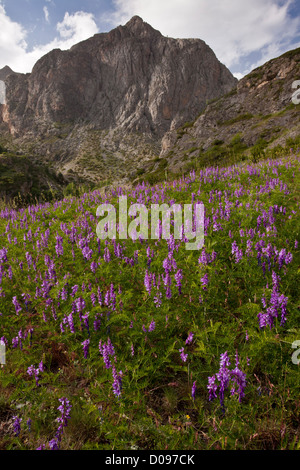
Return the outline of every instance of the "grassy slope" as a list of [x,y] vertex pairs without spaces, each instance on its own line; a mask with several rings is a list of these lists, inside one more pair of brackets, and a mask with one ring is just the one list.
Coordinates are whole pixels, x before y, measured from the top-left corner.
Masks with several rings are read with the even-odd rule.
[[67,184],[62,175],[56,174],[53,170],[42,163],[39,163],[26,156],[13,154],[2,149],[2,154],[0,145],[0,196],[5,199],[13,201],[17,204],[18,200],[29,203],[33,203],[41,199],[46,200],[52,199],[55,193],[58,196],[62,191],[62,187]]
[[93,185],[89,184],[87,185],[85,180],[75,175],[71,175],[67,178],[55,170],[52,165],[46,163],[41,159],[34,158],[27,155],[20,154],[16,154],[8,150],[0,144],[0,209],[10,206],[16,208],[21,207],[25,207],[29,204],[37,204],[41,202],[54,201],[68,195],[80,195]]
[[[23,211],[2,212],[0,222],[1,289],[0,306],[1,317],[0,336],[7,339],[6,365],[0,371],[0,449],[34,449],[43,444],[47,448],[57,429],[59,398],[68,397],[72,407],[70,420],[63,432],[60,449],[299,449],[299,367],[292,362],[292,342],[300,339],[299,316],[299,250],[294,242],[299,239],[299,157],[291,156],[283,159],[225,168],[209,168],[180,180],[151,187],[144,185],[128,192],[128,201],[177,203],[203,202],[210,220],[205,239],[205,251],[210,255],[216,253],[215,261],[199,264],[200,251],[186,251],[184,243],[177,239],[172,259],[177,260],[171,271],[171,298],[167,298],[163,277],[160,287],[147,292],[144,282],[146,269],[155,276],[165,275],[163,264],[170,251],[167,241],[121,241],[98,244],[96,237],[96,208],[104,199],[96,192]],[[231,396],[230,387],[225,392],[225,413],[217,399],[210,401],[207,388],[208,378],[219,371],[220,355],[227,351],[234,369],[237,350],[241,369],[246,373],[247,383],[244,396],[240,403],[237,395]],[[265,296],[268,308],[270,304],[273,271],[280,276],[279,292],[287,298],[287,323],[280,325],[281,309],[272,328],[259,328],[257,314],[266,312],[261,299]],[[106,368],[99,349],[109,338],[114,346],[117,372],[122,371],[122,392],[119,398],[114,395],[112,368]],[[255,246],[260,240],[293,255],[281,265],[274,250],[268,262],[265,251],[259,263]],[[82,314],[88,313],[88,326],[74,307],[74,333],[68,325],[73,302],[81,297],[86,302]],[[27,372],[28,366],[38,367],[42,360],[45,370],[39,374],[39,387]],[[13,415],[22,418],[20,435],[16,436],[13,427]],[[244,257],[237,263],[231,247],[235,240]],[[182,269],[182,293],[176,285],[175,273]],[[90,339],[88,355],[84,357],[82,341]],[[82,250],[86,244],[92,251],[90,259],[85,258]],[[249,238],[253,229],[252,245],[246,255],[246,242]],[[118,193],[108,195],[108,201],[116,204]],[[16,312],[13,302],[15,296],[22,310]],[[195,381],[197,388],[194,401],[190,395]],[[157,308],[154,297],[161,295],[161,306]],[[187,345],[186,340],[190,332],[194,333],[193,341]],[[188,356],[184,363],[180,354],[181,347]],[[156,323],[153,331],[146,331],[152,320]],[[202,280],[206,273],[208,277],[207,290]],[[109,300],[108,292],[115,292],[115,300]],[[32,421],[30,433],[26,423],[29,417]],[[72,288],[77,285],[79,290],[72,296]],[[91,267],[92,260],[96,263],[94,273]],[[98,287],[102,294],[101,307]]]

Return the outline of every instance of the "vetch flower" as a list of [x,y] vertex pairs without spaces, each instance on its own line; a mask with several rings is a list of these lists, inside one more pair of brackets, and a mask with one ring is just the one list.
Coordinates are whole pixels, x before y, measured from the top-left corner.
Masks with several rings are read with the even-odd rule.
[[200,281],[202,285],[203,290],[207,290],[207,286],[209,281],[207,272],[200,280]]
[[27,372],[29,376],[34,376],[35,378],[36,385],[38,388],[39,384],[39,376],[40,372],[43,372],[44,370],[43,362],[41,361],[38,367],[36,368],[32,365],[28,367]]
[[193,340],[194,334],[195,333],[190,332],[187,338],[185,343],[187,344],[191,344]]
[[[50,440],[48,444],[49,444],[50,451],[51,450],[59,450],[59,447],[57,439],[53,438],[55,439]],[[38,449],[41,450],[43,449]]]
[[157,309],[158,308],[161,306],[162,302],[162,294],[159,290],[159,288],[157,288],[157,292],[153,299],[154,303]]
[[22,308],[19,303],[16,296],[14,296],[12,300],[13,305],[14,303],[16,314],[19,315],[19,314],[22,310]]
[[196,381],[194,381],[192,387],[191,396],[192,394],[192,399],[195,400],[196,390],[197,389],[196,385]]
[[75,297],[76,294],[79,288],[79,287],[78,285],[74,285],[71,290],[71,296],[74,297]]
[[235,258],[235,262],[238,263],[240,262],[243,256],[243,253],[241,248],[240,250],[235,240],[232,244],[232,249],[231,251]]
[[84,357],[85,358],[87,358],[89,349],[90,340],[88,339],[86,340],[81,343],[83,347]]
[[20,425],[22,421],[22,419],[17,416],[13,416],[12,418],[13,420],[14,431],[17,437],[19,436],[21,429],[21,425]]
[[183,362],[186,362],[188,357],[188,356],[187,352],[185,355],[184,350],[184,348],[182,347],[183,348],[179,349],[180,354],[181,353],[180,355]]
[[112,384],[114,394],[118,397],[121,395],[122,389],[122,375],[123,375],[122,371],[117,372],[115,366],[113,366],[112,370],[113,380],[114,378],[113,385]]
[[244,396],[246,384],[246,375],[239,367],[239,358],[236,352],[236,367],[231,370],[229,369],[230,365],[230,360],[227,351],[220,355],[220,364],[219,371],[211,377],[208,377],[208,383],[207,387],[209,391],[209,400],[214,400],[217,396],[217,392],[219,392],[219,398],[221,406],[224,412],[224,405],[225,391],[229,389],[229,384],[232,383],[231,396],[238,392],[240,402]]
[[181,287],[181,282],[183,278],[182,269],[180,269],[175,273],[174,278],[175,276],[176,285],[178,288],[179,295],[180,295],[182,291],[181,289],[182,285]]
[[57,408],[61,415],[60,415],[56,420],[59,424],[55,437],[57,441],[57,443],[61,441],[62,434],[63,432],[63,428],[66,427],[70,418],[70,414],[72,406],[70,405],[70,401],[65,397],[59,399],[59,402],[62,404]]
[[68,324],[71,332],[74,333],[75,333],[75,330],[73,317],[73,313],[71,312],[67,317]]
[[106,369],[108,369],[112,367],[112,362],[111,364],[110,356],[115,357],[115,351],[112,343],[111,342],[110,338],[109,337],[107,343],[104,343],[103,345],[99,343],[99,350],[105,364]]
[[280,278],[273,270],[272,275],[272,283],[273,283],[269,306],[267,304],[266,300],[264,296],[261,298],[263,306],[266,310],[265,312],[259,312],[257,316],[259,321],[259,327],[262,329],[269,325],[270,329],[274,326],[274,322],[277,317],[281,314],[281,320],[280,325],[282,326],[285,324],[287,315],[287,307],[288,297],[286,297],[282,294],[280,294],[279,289]]
[[144,283],[146,290],[150,295],[151,293],[151,276],[150,278],[148,270],[146,270],[144,279]]

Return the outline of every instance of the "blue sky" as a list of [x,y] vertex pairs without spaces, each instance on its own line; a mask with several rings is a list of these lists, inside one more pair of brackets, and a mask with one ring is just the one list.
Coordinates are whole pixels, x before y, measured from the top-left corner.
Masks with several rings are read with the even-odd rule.
[[238,78],[272,58],[276,57],[289,50],[300,46],[300,0],[144,0],[0,0],[0,68],[8,64],[13,70],[25,73],[30,72],[34,64],[40,57],[54,48],[68,49],[74,44],[99,32],[105,32],[121,24],[125,24],[133,15],[138,15],[166,36],[178,38],[193,37],[203,39],[215,52],[219,60],[227,66]]

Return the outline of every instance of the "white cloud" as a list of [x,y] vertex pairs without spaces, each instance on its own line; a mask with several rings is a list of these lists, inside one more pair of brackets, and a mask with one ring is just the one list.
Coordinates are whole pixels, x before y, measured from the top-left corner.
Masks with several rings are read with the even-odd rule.
[[243,78],[244,74],[242,73],[237,72],[237,73],[232,74],[239,80]]
[[289,47],[282,47],[282,45],[277,43],[268,45],[261,50],[261,56],[260,60],[256,62],[251,64],[249,71],[254,69],[258,67],[262,64],[274,58],[279,56],[283,53],[288,49],[295,49],[300,47],[300,42],[297,42],[292,44],[291,43]]
[[92,14],[83,12],[77,12],[71,16],[69,13],[66,13],[63,21],[57,24],[57,29],[60,35],[63,40],[74,44],[74,40],[77,42],[92,36],[98,32],[98,28],[95,22]]
[[21,25],[12,21],[7,15],[3,6],[0,5],[0,22],[1,26],[0,33],[0,68],[9,65],[14,71],[26,73],[30,72],[37,60],[50,51],[56,48],[64,50],[68,49],[75,44],[92,36],[99,31],[92,14],[80,11],[73,14],[66,13],[62,22],[58,23],[56,28],[58,36],[48,44],[35,46],[32,51],[28,51],[26,39],[27,33]]
[[[300,46],[296,39],[300,32],[300,18],[291,18],[289,11],[290,6],[298,0],[155,0],[112,0],[116,11],[112,14],[103,14],[103,18],[113,26],[126,23],[133,15],[138,15],[166,36],[175,37],[197,37],[203,39],[214,51],[219,59],[229,68],[235,70],[235,75],[239,77],[268,60],[279,55],[289,49]],[[93,14],[80,11],[73,14],[66,13],[62,21],[57,24],[57,36],[48,44],[36,46],[33,50],[29,51],[26,39],[29,34],[20,24],[11,20],[6,13],[3,5],[0,0],[0,68],[6,65],[19,72],[30,72],[36,61],[43,55],[55,48],[65,49],[99,32]],[[43,9],[46,21],[50,21],[49,10],[48,6],[54,5],[53,0],[43,0],[46,4]]]
[[116,11],[110,17],[111,24],[124,24],[134,15],[138,15],[165,35],[173,37],[197,37],[203,39],[214,51],[219,59],[229,68],[238,63],[240,59],[252,53],[268,47],[281,52],[283,48],[283,43],[290,43],[299,32],[300,26],[300,18],[290,18],[289,11],[291,4],[299,0],[208,0],[151,0],[147,1],[141,0],[114,0]]
[[44,5],[43,9],[45,17],[45,20],[48,24],[49,22],[49,11],[47,7],[45,6]]
[[11,20],[6,14],[3,6],[0,3],[0,22],[1,26],[0,31],[0,68],[13,62],[15,65],[14,59],[21,56],[26,49],[26,32],[23,27],[19,24]]

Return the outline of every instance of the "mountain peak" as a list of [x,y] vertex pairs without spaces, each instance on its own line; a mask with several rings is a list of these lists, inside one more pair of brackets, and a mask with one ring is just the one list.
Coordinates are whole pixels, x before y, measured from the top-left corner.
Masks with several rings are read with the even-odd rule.
[[125,25],[125,27],[131,31],[131,32],[140,34],[155,33],[159,33],[161,36],[161,33],[153,28],[152,26],[145,22],[142,18],[137,15],[134,15]]
[[1,69],[0,70],[0,80],[5,80],[9,74],[15,73],[10,67],[6,65],[7,66],[5,66]]
[[126,24],[127,27],[132,24],[144,24],[144,21],[140,16],[136,15],[132,17]]
[[[8,89],[7,106],[0,114],[0,125],[23,142],[36,136],[36,143],[30,148],[65,161],[69,158],[81,158],[79,152],[92,152],[92,145],[103,165],[115,151],[119,162],[124,148],[125,155],[138,154],[137,146],[141,135],[148,147],[147,156],[160,154],[160,142],[165,133],[195,119],[204,108],[207,101],[227,93],[236,85],[236,81],[229,70],[218,61],[212,50],[199,39],[170,40],[137,16],[133,16],[127,24],[118,26],[109,32],[98,34],[73,46],[70,50],[62,51],[55,49],[40,58],[33,68],[31,74],[10,74],[7,80]],[[71,138],[71,129],[81,130],[86,137]],[[41,136],[48,135],[51,142],[42,151]],[[100,135],[111,131],[111,135],[104,144]],[[123,135],[129,135],[132,143],[123,145]],[[90,131],[99,136],[87,143]],[[114,134],[114,143],[108,143]]]

